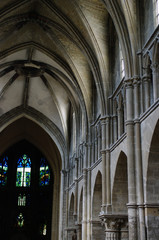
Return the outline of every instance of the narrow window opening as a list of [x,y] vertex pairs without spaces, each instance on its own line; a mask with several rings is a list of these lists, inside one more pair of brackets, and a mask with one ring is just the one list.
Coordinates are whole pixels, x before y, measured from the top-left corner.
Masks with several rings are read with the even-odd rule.
[[7,178],[8,164],[8,157],[4,157],[0,159],[0,186],[5,186],[7,182]]
[[18,159],[17,166],[17,175],[16,186],[19,187],[30,187],[31,177],[31,161],[25,153],[23,156]]
[[26,206],[26,195],[24,194],[19,194],[18,199],[18,206]]
[[41,158],[40,163],[40,183],[39,181],[40,186],[44,186],[49,185],[50,179],[50,170],[45,158]]
[[121,46],[119,43],[119,49],[120,63],[120,74],[122,80],[125,76],[125,69],[123,56]]

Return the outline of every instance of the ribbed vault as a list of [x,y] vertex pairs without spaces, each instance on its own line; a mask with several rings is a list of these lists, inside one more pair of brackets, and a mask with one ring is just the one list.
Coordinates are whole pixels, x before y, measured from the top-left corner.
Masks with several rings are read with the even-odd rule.
[[[96,91],[96,97],[93,101],[99,103],[96,116],[109,114],[109,107],[108,98],[112,93],[112,87],[110,70],[113,64],[111,51],[115,44],[115,40],[114,36],[118,35],[123,50],[127,75],[131,74],[133,67],[130,71],[131,64],[128,59],[131,54],[131,50],[129,34],[127,30],[127,20],[129,23],[129,16],[126,16],[126,10],[120,2],[93,0],[86,1],[68,0],[37,0],[13,1],[7,0],[0,3],[1,14],[0,27],[0,117],[13,109],[19,107],[25,109],[31,108],[47,117],[52,122],[56,125],[66,141],[66,146],[69,147],[69,122],[71,113],[75,113],[76,125],[78,129],[79,125],[79,114],[82,113],[83,125],[84,137],[83,141],[87,141],[86,139],[89,134],[88,124],[95,120],[94,116],[92,100]],[[130,15],[134,15],[132,11]]]

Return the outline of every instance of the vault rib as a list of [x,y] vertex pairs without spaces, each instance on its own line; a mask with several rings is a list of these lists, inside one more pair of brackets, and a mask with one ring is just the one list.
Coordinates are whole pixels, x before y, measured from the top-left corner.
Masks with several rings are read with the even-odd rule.
[[9,80],[5,85],[0,92],[0,99],[5,92],[6,90],[7,92],[7,90],[17,78],[19,76],[16,72]]

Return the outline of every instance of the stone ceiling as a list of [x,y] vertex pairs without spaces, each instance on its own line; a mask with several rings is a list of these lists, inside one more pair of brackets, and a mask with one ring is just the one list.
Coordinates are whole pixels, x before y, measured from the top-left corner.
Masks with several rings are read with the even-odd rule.
[[100,0],[13,0],[0,1],[0,100],[0,116],[18,107],[34,109],[44,115],[57,126],[66,139],[68,135],[68,123],[69,115],[71,111],[75,112],[78,118],[79,106],[88,120],[91,121],[92,111],[92,101],[93,87],[96,86],[100,101],[105,109],[105,98],[108,85],[108,70],[109,66],[108,49],[107,43],[110,35],[109,26],[111,18],[106,9],[105,3]]

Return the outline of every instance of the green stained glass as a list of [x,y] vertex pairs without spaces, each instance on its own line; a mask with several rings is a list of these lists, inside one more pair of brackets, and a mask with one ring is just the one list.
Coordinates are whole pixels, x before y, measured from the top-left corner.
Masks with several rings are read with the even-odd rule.
[[40,186],[44,186],[49,185],[50,179],[50,171],[49,167],[45,158],[41,158],[40,165]]
[[17,218],[17,226],[21,228],[24,226],[24,218],[22,213],[20,213]]
[[31,177],[31,161],[25,153],[23,156],[18,159],[17,164],[17,173],[16,186],[19,187],[30,187]]

